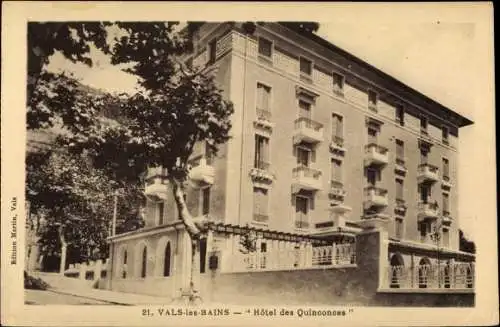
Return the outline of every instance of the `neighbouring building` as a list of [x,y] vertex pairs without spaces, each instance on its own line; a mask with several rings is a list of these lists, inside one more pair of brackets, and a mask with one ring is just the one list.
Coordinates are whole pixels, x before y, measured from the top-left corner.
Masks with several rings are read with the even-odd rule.
[[[194,151],[186,200],[191,213],[207,220],[210,232],[197,251],[196,281],[203,295],[213,300],[223,300],[222,294],[239,294],[243,297],[275,291],[282,296],[271,301],[284,301],[286,292],[293,292],[306,301],[330,302],[329,298],[341,297],[359,303],[402,303],[427,291],[437,297],[445,293],[454,304],[461,303],[460,296],[474,294],[474,255],[459,251],[458,192],[457,169],[459,128],[473,123],[469,120],[314,34],[297,31],[279,23],[256,24],[254,30],[243,23],[203,23],[194,35],[194,53],[185,60],[196,66],[213,65],[217,67],[217,81],[234,105],[231,138],[213,157],[201,143]],[[191,267],[190,243],[181,223],[163,169],[151,169],[144,188],[148,199],[145,228],[109,238],[113,246],[112,271],[108,287],[123,291],[176,296],[180,288],[186,287]],[[256,251],[248,254],[241,252],[241,239],[250,234],[256,237]],[[304,281],[310,281],[310,287],[303,287]]]

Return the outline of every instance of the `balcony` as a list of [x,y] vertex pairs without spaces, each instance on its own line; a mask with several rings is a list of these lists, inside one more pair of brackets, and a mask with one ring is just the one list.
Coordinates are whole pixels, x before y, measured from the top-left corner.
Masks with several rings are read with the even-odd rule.
[[450,212],[447,210],[443,210],[442,219],[443,224],[450,225],[452,221],[452,218]]
[[295,223],[295,228],[300,229],[309,229],[310,225],[308,221],[306,220],[299,220],[299,218],[296,218]]
[[257,117],[255,121],[254,122],[255,127],[259,127],[265,130],[269,130],[269,131],[273,129],[275,124],[271,122],[271,113],[269,110],[261,109],[257,109],[256,111]]
[[395,163],[395,172],[403,175],[406,174],[407,170],[404,159],[400,158],[396,158]]
[[343,202],[343,200],[346,194],[346,192],[344,188],[343,183],[336,181],[331,180],[330,183],[329,197],[331,201],[331,203],[337,204]]
[[341,154],[343,154],[347,151],[346,150],[344,147],[344,139],[341,137],[334,135],[333,134],[329,147],[331,152],[337,152]]
[[324,138],[323,134],[323,126],[321,123],[317,122],[305,117],[302,117],[295,120],[295,127],[294,134],[293,138],[294,144],[298,144],[302,142],[311,143],[315,143],[322,142]]
[[364,207],[364,208],[379,207],[386,207],[388,204],[388,194],[387,196],[388,191],[386,189],[380,188],[373,186],[369,186],[364,189],[365,196]]
[[449,176],[447,174],[443,176],[441,182],[442,188],[448,189],[451,188],[452,184]]
[[211,163],[210,159],[203,156],[198,156],[189,161],[191,168],[189,172],[189,177],[193,183],[197,186],[208,185],[212,185],[214,182],[215,174],[215,170]]
[[256,161],[253,168],[250,171],[250,176],[254,182],[262,183],[267,184],[271,184],[273,181],[275,177],[271,172],[270,174],[270,164],[266,162],[262,161]]
[[417,177],[418,183],[423,183],[427,182],[430,183],[434,183],[438,181],[439,180],[438,167],[435,166],[427,163],[423,163],[425,164],[420,164],[418,167],[418,173]]
[[420,202],[418,205],[418,220],[420,221],[427,220],[431,220],[439,218],[439,215],[438,206],[437,202],[433,203],[427,202]]
[[405,201],[405,200],[397,198],[396,201],[395,209],[395,213],[396,213],[400,215],[404,215],[406,213],[407,207]]
[[378,145],[374,143],[371,143],[365,146],[365,156],[364,160],[365,166],[376,165],[385,165],[389,162],[388,153],[388,149],[382,146]]
[[390,216],[384,213],[380,212],[376,212],[372,213],[365,213],[362,217],[361,221],[358,222],[358,225],[365,229],[381,228],[385,228],[388,223],[390,219]]
[[167,196],[169,191],[168,187],[167,174],[166,170],[161,167],[156,167],[152,168],[149,168],[147,172],[146,178],[145,193],[146,196],[156,201],[161,199],[163,200],[167,199]]
[[294,168],[292,173],[293,177],[293,185],[296,191],[301,190],[316,191],[322,189],[322,175],[321,171],[313,169],[303,166],[298,167]]

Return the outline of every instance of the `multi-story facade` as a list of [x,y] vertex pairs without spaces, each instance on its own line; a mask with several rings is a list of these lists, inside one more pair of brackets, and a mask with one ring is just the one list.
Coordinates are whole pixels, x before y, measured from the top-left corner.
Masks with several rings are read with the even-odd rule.
[[[457,160],[459,128],[473,123],[469,120],[421,94],[359,59],[313,34],[300,33],[277,23],[256,24],[252,31],[240,23],[206,23],[195,32],[195,51],[186,60],[196,66],[213,65],[217,67],[217,81],[234,107],[230,142],[221,146],[216,156],[210,155],[201,143],[194,151],[186,200],[192,216],[206,217],[212,227],[208,237],[200,246],[200,274],[216,267],[223,272],[236,271],[234,258],[238,257],[241,235],[252,230],[258,237],[257,254],[269,261],[260,266],[279,267],[277,252],[298,249],[304,263],[318,260],[318,249],[333,244],[346,250],[345,264],[353,263],[356,236],[371,230],[382,230],[387,236],[387,257],[380,258],[393,274],[405,275],[401,267],[431,266],[436,263],[473,262],[473,257],[459,251]],[[149,198],[144,229],[110,238],[115,248],[113,276],[132,278],[136,286],[119,286],[124,289],[141,288],[149,277],[172,277],[166,288],[178,289],[187,276],[189,245],[162,169],[149,171],[145,191]],[[466,276],[471,277],[472,268],[466,266]],[[210,260],[217,256],[217,265]]]

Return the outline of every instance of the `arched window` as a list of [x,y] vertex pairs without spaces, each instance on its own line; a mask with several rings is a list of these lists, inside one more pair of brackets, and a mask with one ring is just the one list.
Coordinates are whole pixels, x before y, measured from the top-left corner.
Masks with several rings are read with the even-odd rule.
[[163,276],[166,276],[164,277],[170,276],[171,264],[171,249],[170,242],[168,242],[165,248],[164,259],[164,267]]
[[403,270],[404,268],[404,262],[400,254],[395,254],[391,256],[390,265],[390,287],[393,288],[400,288],[401,284]]
[[142,254],[142,259],[141,274],[141,278],[145,278],[146,277],[147,259],[147,247],[144,247]]

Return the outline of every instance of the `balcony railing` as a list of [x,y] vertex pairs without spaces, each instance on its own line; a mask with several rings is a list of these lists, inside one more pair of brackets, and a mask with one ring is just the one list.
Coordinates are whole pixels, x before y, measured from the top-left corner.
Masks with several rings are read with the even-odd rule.
[[373,164],[378,165],[384,165],[388,163],[388,149],[375,143],[370,143],[365,146],[365,166],[368,166]]
[[330,183],[331,190],[332,189],[343,189],[343,183],[335,180],[331,180]]
[[191,180],[197,183],[206,184],[213,184],[215,176],[215,170],[212,165],[212,161],[211,156],[206,156],[200,155],[191,159],[189,162],[192,168],[189,172],[189,176]]
[[381,196],[385,197],[387,195],[388,191],[387,189],[381,188],[374,186],[367,186],[369,187],[365,187],[364,190],[365,196],[375,195],[376,196]]
[[388,148],[382,146],[375,143],[370,143],[365,146],[365,153],[369,153],[371,149],[375,149],[376,152],[383,155],[387,154],[388,150]]
[[338,146],[341,147],[345,146],[344,145],[344,138],[336,135],[332,135],[332,142]]
[[320,131],[323,126],[324,125],[311,119],[306,117],[301,117],[295,120],[295,128],[297,129],[305,127],[305,128],[312,129],[316,131]]
[[432,289],[474,289],[475,263],[451,263],[449,264],[440,264],[409,266],[388,266],[384,288],[411,289]]
[[428,163],[423,163],[418,166],[418,181],[419,183],[426,182],[434,182],[438,181],[439,177],[438,175],[439,171],[438,167]]
[[396,158],[395,162],[396,162],[397,165],[404,167],[405,165],[405,160],[402,158]]
[[321,171],[304,166],[301,166],[294,168],[292,172],[293,173],[293,177],[297,177],[302,176],[308,178],[312,178],[317,179],[321,177],[322,173]]
[[271,111],[270,111],[266,109],[261,109],[257,108],[256,110],[257,116],[258,119],[262,119],[265,120],[270,121],[272,116]]
[[418,206],[419,210],[430,210],[437,211],[439,207],[437,202],[431,203],[433,202],[419,202]]
[[448,174],[445,173],[442,178],[444,178],[442,179],[446,182],[450,182],[450,176],[449,178]]
[[333,243],[335,244],[316,247],[309,244],[303,246],[291,248],[280,248],[272,247],[268,248],[266,252],[255,252],[245,253],[237,252],[229,256],[230,268],[232,272],[245,272],[250,271],[254,272],[288,270],[298,270],[315,268],[330,268],[352,266],[356,265],[356,247],[355,243]]

